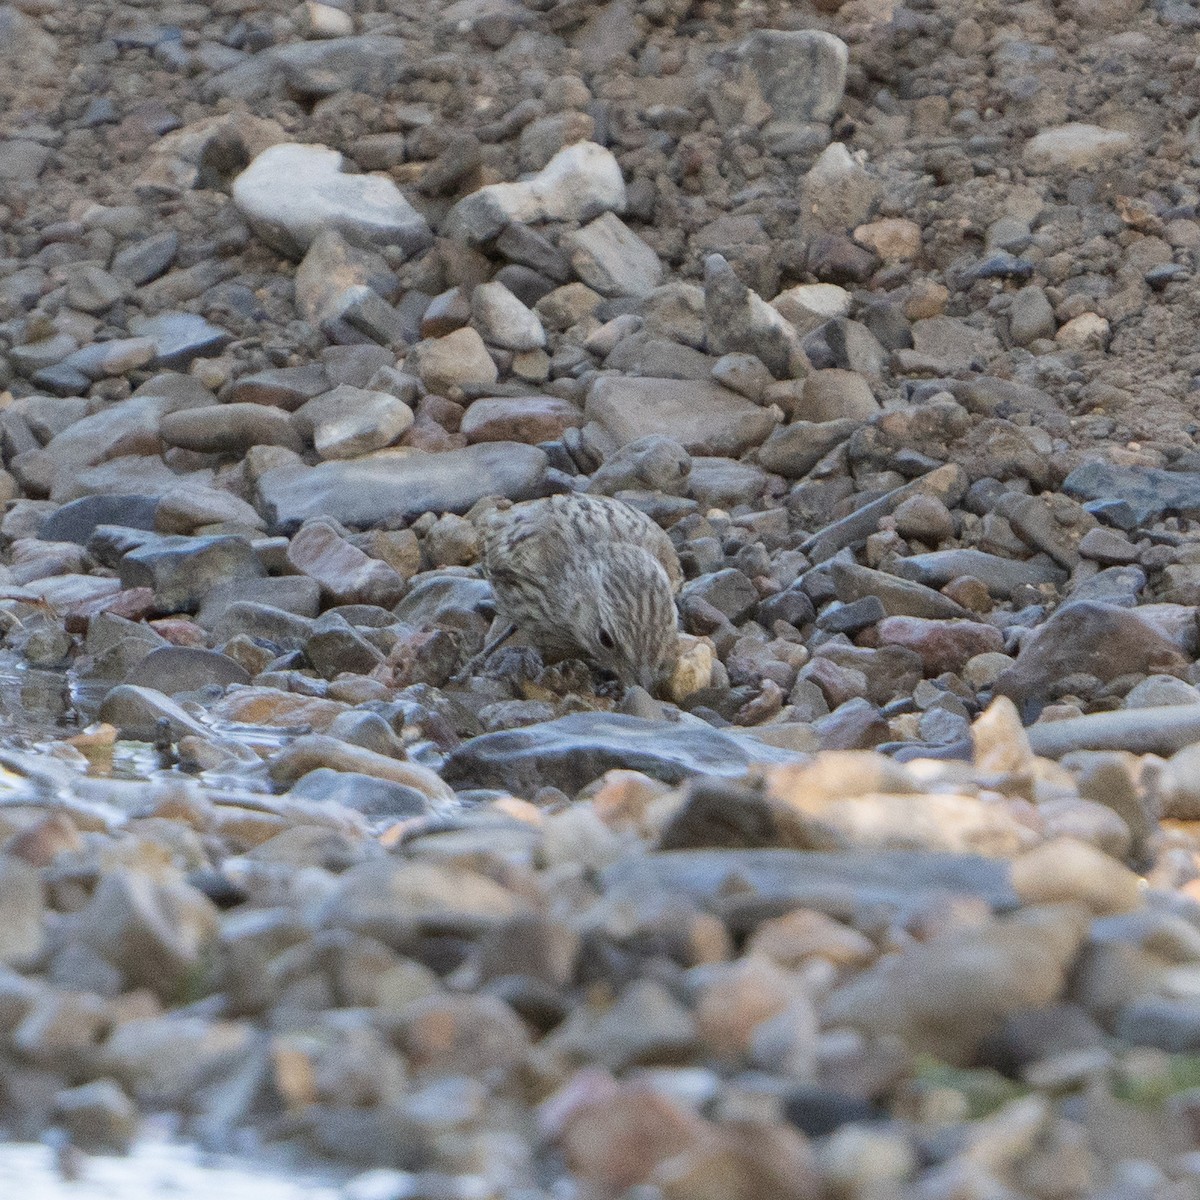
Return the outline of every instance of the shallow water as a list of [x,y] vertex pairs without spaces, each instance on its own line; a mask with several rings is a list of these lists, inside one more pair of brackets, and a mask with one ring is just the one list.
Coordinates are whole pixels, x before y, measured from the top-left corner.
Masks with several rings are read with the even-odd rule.
[[345,1200],[350,1195],[339,1180],[324,1176],[318,1171],[291,1170],[277,1163],[208,1154],[191,1147],[172,1142],[149,1142],[138,1145],[128,1156],[99,1156],[83,1158],[77,1179],[65,1179],[57,1166],[55,1151],[46,1145],[31,1143],[0,1144],[0,1197],[25,1197],[29,1200],[215,1200]]

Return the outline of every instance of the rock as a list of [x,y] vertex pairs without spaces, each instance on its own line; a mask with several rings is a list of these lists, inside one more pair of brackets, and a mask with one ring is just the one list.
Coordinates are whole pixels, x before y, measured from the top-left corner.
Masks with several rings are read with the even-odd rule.
[[122,584],[129,588],[147,587],[153,589],[157,606],[164,612],[195,612],[210,589],[217,584],[233,579],[262,576],[265,572],[249,542],[241,536],[216,536],[206,537],[158,536],[121,557],[118,569]]
[[139,661],[125,679],[125,683],[155,690],[169,696],[184,692],[197,691],[210,686],[224,688],[234,684],[248,684],[251,676],[245,669],[224,654],[198,647],[164,646],[153,650]]
[[460,328],[442,337],[420,342],[410,351],[405,361],[406,370],[418,376],[429,390],[443,394],[449,389],[470,384],[494,384],[498,378],[497,368],[478,332],[470,328]]
[[147,876],[132,872],[108,874],[101,878],[89,902],[74,919],[72,935],[121,971],[129,986],[145,986],[163,996],[172,996],[186,974],[197,966],[215,938],[218,930],[217,910],[206,897],[183,881],[156,882]]
[[373,818],[400,819],[428,815],[431,810],[428,798],[418,790],[400,783],[358,773],[337,771],[329,768],[318,768],[299,778],[289,791],[289,796],[331,805],[340,804]]
[[968,660],[979,654],[1003,652],[1004,640],[999,631],[992,626],[970,621],[931,620],[908,616],[888,616],[876,626],[879,645],[898,645],[913,650],[921,656],[926,676],[931,678],[946,672],[960,672]]
[[663,267],[657,253],[610,211],[578,230],[567,234],[562,240],[561,249],[566,253],[575,272],[583,282],[604,296],[647,296],[662,282]]
[[165,369],[184,369],[195,359],[216,355],[233,340],[233,334],[195,314],[184,312],[162,312],[152,316],[135,316],[128,320],[129,333],[140,339],[148,339],[155,346],[155,355],[149,366]]
[[1188,662],[1179,645],[1165,636],[1137,611],[1088,600],[1072,602],[1059,608],[1050,619],[1024,640],[1014,666],[996,681],[996,691],[1019,702],[1051,699],[1055,681],[1068,675],[1089,674],[1104,682],[1122,675],[1162,672],[1183,674]]
[[1062,325],[1054,336],[1054,341],[1065,349],[1081,351],[1091,349],[1103,350],[1107,348],[1111,335],[1110,323],[1103,317],[1094,313],[1083,313]]
[[262,474],[257,486],[264,510],[275,530],[291,531],[310,518],[328,516],[348,527],[363,528],[400,524],[427,512],[465,512],[486,495],[502,495],[513,500],[531,499],[543,493],[547,460],[545,453],[536,447],[499,442],[432,454],[380,452],[372,456],[350,461],[330,461],[315,467],[280,467]]
[[797,416],[804,421],[821,424],[843,420],[866,421],[881,410],[866,380],[852,371],[831,368],[812,372],[805,380],[802,399]]
[[1014,296],[1008,315],[1009,335],[1014,345],[1025,346],[1040,338],[1053,338],[1058,327],[1053,308],[1041,286],[1030,285],[1020,289]]
[[801,479],[830,451],[847,440],[861,422],[850,418],[825,422],[798,420],[777,428],[755,453],[758,462],[766,469],[790,479]]
[[1060,170],[1077,171],[1108,164],[1120,158],[1133,149],[1135,139],[1128,133],[1083,123],[1070,123],[1043,130],[1027,142],[1022,154],[1022,162],[1025,170],[1032,174],[1045,174]]
[[159,425],[160,436],[166,444],[202,453],[243,454],[253,446],[266,445],[282,446],[298,452],[303,448],[303,443],[295,431],[287,413],[280,409],[252,403],[232,403],[190,409],[165,415]]
[[769,303],[792,324],[802,336],[824,325],[828,321],[848,316],[852,303],[852,297],[845,289],[834,284],[820,283],[798,285],[781,293]]
[[476,286],[471,299],[471,312],[476,328],[489,344],[520,352],[540,349],[546,345],[546,335],[539,318],[501,283],[492,282]]
[[822,1009],[822,1023],[850,1025],[873,1037],[898,1036],[914,1051],[931,1054],[949,1063],[969,1063],[981,1042],[996,1031],[1005,1018],[1026,1008],[1042,1007],[1062,994],[1069,969],[1083,941],[1087,923],[1077,908],[1067,906],[1032,908],[964,930],[952,930],[883,960],[833,992]]
[[1018,586],[1038,587],[1043,585],[1060,586],[1066,582],[1067,576],[1046,554],[1027,560],[1014,560],[972,549],[952,549],[909,556],[896,561],[892,569],[900,577],[918,582],[932,588],[941,588],[955,579],[965,577],[977,579],[985,585],[991,595],[1000,598],[1008,598]]
[[1149,467],[1115,465],[1095,459],[1078,467],[1068,475],[1063,484],[1064,492],[1083,500],[1120,500],[1130,505],[1136,525],[1149,523],[1166,512],[1175,512],[1187,517],[1200,514],[1200,473],[1167,471]]
[[670,495],[681,495],[686,491],[692,465],[691,457],[680,443],[671,438],[658,435],[648,435],[625,444],[603,462],[590,478],[587,491],[611,496],[626,490],[648,490]]
[[519,442],[533,445],[559,440],[567,429],[583,424],[584,414],[576,405],[553,396],[528,396],[516,398],[486,398],[475,401],[468,409],[461,423],[460,431],[471,444],[482,442]]
[[343,673],[366,675],[385,662],[384,653],[365,638],[339,614],[330,612],[315,621],[305,645],[305,656],[313,668],[324,678],[333,679]]
[[593,383],[584,406],[586,415],[604,427],[622,447],[649,435],[662,435],[677,441],[690,453],[735,457],[763,441],[776,422],[772,413],[713,383],[602,376]]
[[805,360],[795,328],[774,308],[743,284],[723,256],[715,254],[705,258],[705,313],[709,348],[718,353],[744,352],[755,355],[777,379],[788,379],[804,370]]
[[292,428],[303,437],[310,437],[320,457],[325,460],[354,458],[392,444],[413,424],[414,416],[411,407],[387,393],[341,385],[306,402],[291,417]]
[[300,259],[321,231],[333,229],[351,243],[368,246],[397,245],[410,257],[432,245],[432,234],[425,220],[416,212],[390,180],[378,175],[350,175],[342,172],[343,155],[324,146],[286,143],[264,149],[232,182],[233,201],[257,234],[268,244],[285,255]]
[[751,762],[783,762],[793,757],[786,752],[705,726],[669,724],[615,714],[579,713],[538,725],[484,735],[473,739],[449,755],[443,775],[454,787],[504,787],[519,795],[533,795],[541,786],[553,786],[572,794],[610,769],[633,769],[666,782],[677,782],[693,774],[740,775]]
[[106,694],[97,713],[99,719],[116,727],[124,738],[151,743],[158,741],[164,725],[173,740],[193,735],[207,740],[211,737],[210,731],[191,716],[179,705],[158,691],[130,684],[121,684]]
[[527,181],[488,185],[459,201],[450,211],[442,224],[443,236],[477,245],[494,239],[511,223],[536,224],[549,220],[583,223],[608,212],[623,212],[626,205],[625,185],[618,162],[607,149],[592,142],[579,142],[558,152],[540,172]]
[[835,142],[825,148],[804,177],[801,187],[804,210],[818,227],[837,235],[862,224],[870,214],[882,191],[882,183],[871,175],[857,158],[841,142]]
[[893,217],[880,219],[857,227],[853,233],[854,240],[872,251],[885,263],[903,262],[917,258],[921,250],[921,227],[914,221]]
[[845,88],[849,54],[846,44],[828,32],[809,30],[760,30],[750,35],[737,47],[736,56],[742,67],[743,82],[756,86],[763,100],[769,105],[776,125],[790,125],[831,122],[840,108]]
[[287,562],[294,572],[316,579],[326,600],[335,604],[376,604],[387,609],[395,604],[405,592],[405,582],[392,567],[378,559],[372,558],[343,538],[331,523],[318,519],[305,524],[292,538],[286,553]]
[[888,616],[903,616],[939,620],[969,617],[969,613],[954,601],[930,588],[887,573],[836,559],[829,570],[839,599],[847,605],[867,596],[878,596]]
[[1141,754],[1172,755],[1200,739],[1200,712],[1191,704],[1106,712],[1032,725],[1028,731],[1030,743],[1037,754],[1050,758],[1057,758],[1077,750],[1124,750]]
[[1018,857],[1013,863],[1012,876],[1014,886],[1023,903],[1029,905],[1072,903],[1084,905],[1099,917],[1134,911],[1142,907],[1141,885],[1135,873],[1095,847],[1068,837],[1061,837],[1046,842]]
[[36,868],[9,853],[0,856],[0,963],[19,967],[33,959],[42,946],[45,905],[41,880]]
[[98,525],[114,525],[149,531],[155,529],[158,500],[152,497],[136,495],[97,495],[83,497],[58,507],[39,528],[38,537],[50,542],[71,542],[85,547]]

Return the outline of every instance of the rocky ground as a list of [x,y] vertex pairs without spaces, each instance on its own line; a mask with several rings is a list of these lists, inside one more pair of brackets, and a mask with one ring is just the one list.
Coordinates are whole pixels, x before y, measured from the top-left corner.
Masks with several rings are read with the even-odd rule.
[[[203,1145],[297,1144],[360,1168],[346,1200],[1190,1196],[1200,1195],[1200,404],[1200,8],[1189,0],[815,0],[814,5],[674,0],[136,4],[20,0],[0,10],[0,615],[8,673],[0,683],[0,1119],[11,1136],[56,1135],[70,1171],[80,1152],[129,1146],[144,1114],[173,1112]],[[620,496],[666,528],[683,562],[681,665],[657,698],[514,646],[462,677],[494,618],[475,519],[497,502],[575,490]]]

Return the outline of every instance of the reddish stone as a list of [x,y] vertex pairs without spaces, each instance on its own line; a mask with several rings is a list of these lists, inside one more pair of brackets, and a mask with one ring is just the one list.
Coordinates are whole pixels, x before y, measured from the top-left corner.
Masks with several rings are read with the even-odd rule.
[[881,621],[876,628],[879,645],[896,645],[915,651],[922,659],[926,676],[933,677],[946,672],[958,672],[968,660],[978,654],[1004,651],[1004,642],[1000,631],[992,626],[965,620],[943,620],[894,615]]
[[576,405],[557,397],[536,395],[524,397],[500,397],[480,399],[471,405],[462,421],[461,430],[470,443],[497,441],[512,441],[536,445],[541,442],[558,440],[567,428],[583,424],[583,413]]
[[173,645],[189,647],[206,647],[208,643],[206,631],[194,622],[183,618],[163,618],[149,623],[154,630]]
[[86,633],[91,618],[102,613],[109,613],[135,621],[146,620],[155,610],[154,593],[152,588],[138,587],[95,598],[73,608],[66,618],[66,627],[68,632],[76,634]]

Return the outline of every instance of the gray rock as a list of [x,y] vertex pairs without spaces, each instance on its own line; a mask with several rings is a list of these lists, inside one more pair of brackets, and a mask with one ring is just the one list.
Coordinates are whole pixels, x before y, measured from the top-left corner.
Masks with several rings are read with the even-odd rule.
[[1155,468],[1115,466],[1100,460],[1093,460],[1077,468],[1069,474],[1063,484],[1064,491],[1080,500],[1122,500],[1132,508],[1138,525],[1146,524],[1168,512],[1191,518],[1200,516],[1200,473],[1167,471]]
[[921,584],[850,562],[835,560],[829,568],[840,601],[847,604],[873,594],[879,598],[889,616],[908,616],[937,619],[967,618],[971,615],[967,610],[941,593]]
[[172,646],[156,648],[139,661],[125,679],[126,683],[155,690],[169,696],[214,686],[223,688],[235,684],[249,684],[251,675],[242,666],[223,654],[198,647]]
[[265,642],[282,650],[300,649],[310,634],[313,624],[311,618],[252,600],[234,600],[208,619],[215,639],[222,642],[241,635]]
[[[801,195],[806,215],[818,227],[834,235],[842,235],[847,229],[863,224],[871,213],[883,189],[882,182],[871,174],[863,164],[855,158],[841,142],[835,142],[824,149],[801,181]],[[873,255],[868,255],[869,261],[875,261]]]
[[1079,750],[1111,750],[1170,756],[1200,741],[1200,706],[1192,704],[1174,704],[1164,707],[1129,709],[1091,714],[1069,719],[1036,723],[1026,730],[1035,754],[1050,758],[1059,758]]
[[1111,162],[1124,156],[1134,148],[1134,138],[1130,133],[1083,123],[1071,123],[1042,130],[1027,142],[1022,155],[1023,166],[1030,174],[1045,174],[1060,170],[1080,170]]
[[512,443],[482,443],[462,449],[433,454],[377,454],[366,459],[327,462],[312,468],[286,467],[265,472],[257,482],[263,509],[276,531],[292,531],[309,518],[328,515],[346,526],[361,528],[411,520],[427,511],[464,513],[486,495],[502,495],[514,500],[533,498],[543,492],[548,461],[544,452],[535,447]]
[[303,443],[294,428],[288,414],[280,409],[253,403],[233,403],[194,408],[165,415],[159,425],[160,435],[166,444],[202,453],[225,454],[241,454],[255,446],[282,446],[298,452],[303,449]]
[[545,331],[538,316],[501,283],[495,281],[476,286],[471,296],[471,313],[476,329],[489,344],[518,352],[540,349],[546,345]]
[[619,371],[629,376],[670,379],[709,380],[717,359],[691,347],[649,336],[644,331],[621,339],[604,360],[604,369]]
[[715,913],[736,930],[751,930],[768,918],[800,909],[813,909],[848,922],[869,911],[886,911],[901,919],[949,896],[977,897],[998,910],[1016,904],[1008,863],[975,855],[893,850],[811,852],[783,849],[723,849],[661,852],[652,855],[625,858],[605,870],[600,877],[610,901],[625,897],[682,897]]
[[1022,643],[1015,665],[996,679],[995,690],[1020,702],[1050,700],[1057,681],[1068,675],[1087,674],[1106,682],[1126,674],[1168,673],[1183,674],[1190,662],[1179,647],[1135,610],[1087,600],[1066,603]]
[[392,819],[400,819],[428,815],[432,810],[427,797],[416,789],[397,782],[353,772],[344,772],[319,767],[305,775],[294,784],[288,793],[290,797],[332,805],[339,804],[370,817]]
[[461,624],[461,615],[474,613],[485,606],[495,606],[491,585],[485,580],[456,575],[422,577],[395,608],[394,613],[398,621],[420,628],[428,628],[442,623]]
[[265,572],[249,541],[237,536],[188,537],[179,536],[160,536],[123,556],[118,569],[124,587],[147,587],[154,590],[156,605],[164,612],[196,612],[210,588],[233,579],[262,576]]
[[86,1152],[127,1152],[135,1137],[140,1120],[138,1109],[116,1082],[109,1079],[99,1079],[77,1087],[61,1089],[54,1097],[55,1112],[66,1128],[73,1144]]
[[706,257],[704,288],[708,347],[717,353],[744,352],[755,355],[777,379],[788,379],[804,368],[806,362],[796,330],[780,313],[744,284],[721,254]]
[[231,333],[195,314],[184,312],[165,312],[150,316],[131,317],[128,323],[129,330],[135,337],[151,339],[155,347],[155,356],[151,365],[158,368],[171,369],[185,368],[196,358],[214,356],[234,339]]
[[63,505],[53,512],[39,528],[37,535],[40,539],[50,542],[70,542],[85,547],[98,526],[112,525],[147,531],[154,530],[158,498],[139,495],[94,495],[82,497]]
[[209,590],[196,617],[197,623],[207,629],[212,629],[221,621],[231,606],[243,602],[248,602],[308,618],[315,618],[320,611],[320,586],[317,580],[301,575],[289,575],[276,577],[248,578],[218,584]]
[[123,683],[107,693],[98,710],[98,719],[116,726],[123,738],[153,743],[157,740],[163,727],[167,728],[173,740],[190,735],[210,739],[211,732],[178,704],[162,693],[152,689]]
[[760,30],[747,37],[737,49],[737,58],[743,68],[743,79],[757,85],[762,97],[771,108],[775,123],[791,124],[828,123],[838,113],[844,95],[849,55],[847,46],[837,37],[819,30]]
[[766,469],[790,479],[801,479],[830,451],[847,440],[862,423],[857,420],[845,418],[826,422],[795,421],[776,429],[755,453],[756,460]]
[[0,140],[0,181],[34,183],[53,155],[51,149],[33,141],[21,139]]
[[693,463],[690,456],[681,444],[670,437],[650,435],[625,444],[606,460],[590,478],[587,491],[599,494],[612,495],[625,490],[651,490],[669,495],[685,494]]
[[621,447],[651,434],[665,435],[680,443],[690,453],[735,457],[763,441],[776,422],[772,413],[713,383],[602,376],[590,387],[584,413],[605,428]]
[[141,239],[123,248],[115,254],[111,266],[113,273],[138,286],[148,283],[162,275],[174,262],[179,246],[179,234],[174,230],[167,230]]
[[41,880],[36,869],[20,858],[8,855],[0,855],[0,964],[21,966],[34,957],[42,946],[45,905]]
[[581,229],[567,234],[562,240],[561,248],[568,256],[575,272],[583,282],[605,296],[646,296],[658,286],[663,277],[663,267],[657,253],[615,215],[609,211]]
[[734,623],[741,621],[756,607],[761,598],[752,581],[740,570],[732,567],[702,576],[684,585],[680,595],[680,601],[685,607],[688,601],[694,599],[702,600],[722,613]]
[[532,796],[541,786],[555,786],[570,794],[612,769],[634,769],[671,784],[695,774],[741,776],[752,762],[796,762],[797,755],[706,725],[652,721],[617,714],[577,713],[547,723],[475,737],[449,755],[442,775],[453,787],[503,787],[520,796]]
[[304,647],[306,657],[317,672],[327,679],[332,679],[343,672],[365,675],[384,662],[385,656],[380,650],[365,638],[347,621],[337,613],[327,613],[315,622]]
[[1008,312],[1009,335],[1014,345],[1025,346],[1040,338],[1052,338],[1057,328],[1054,310],[1041,286],[1030,285],[1020,289],[1014,296],[1012,305]]
[[391,445],[413,424],[413,412],[406,404],[389,394],[342,385],[307,402],[292,415],[292,427],[302,437],[311,439],[319,455],[325,460],[352,458]]
[[972,549],[953,549],[916,555],[898,560],[891,569],[896,575],[935,588],[940,588],[955,578],[970,576],[982,582],[994,597],[1008,598],[1016,586],[1023,585],[1038,586],[1044,584],[1060,586],[1066,582],[1068,575],[1044,554],[1028,560],[1014,560]]
[[351,243],[370,246],[398,245],[410,256],[432,245],[432,234],[427,224],[389,179],[374,175],[349,175],[342,172],[343,157],[339,152],[317,145],[280,144],[263,151],[233,182],[232,193],[235,204],[258,235],[279,252],[300,259],[321,231],[333,229]]

